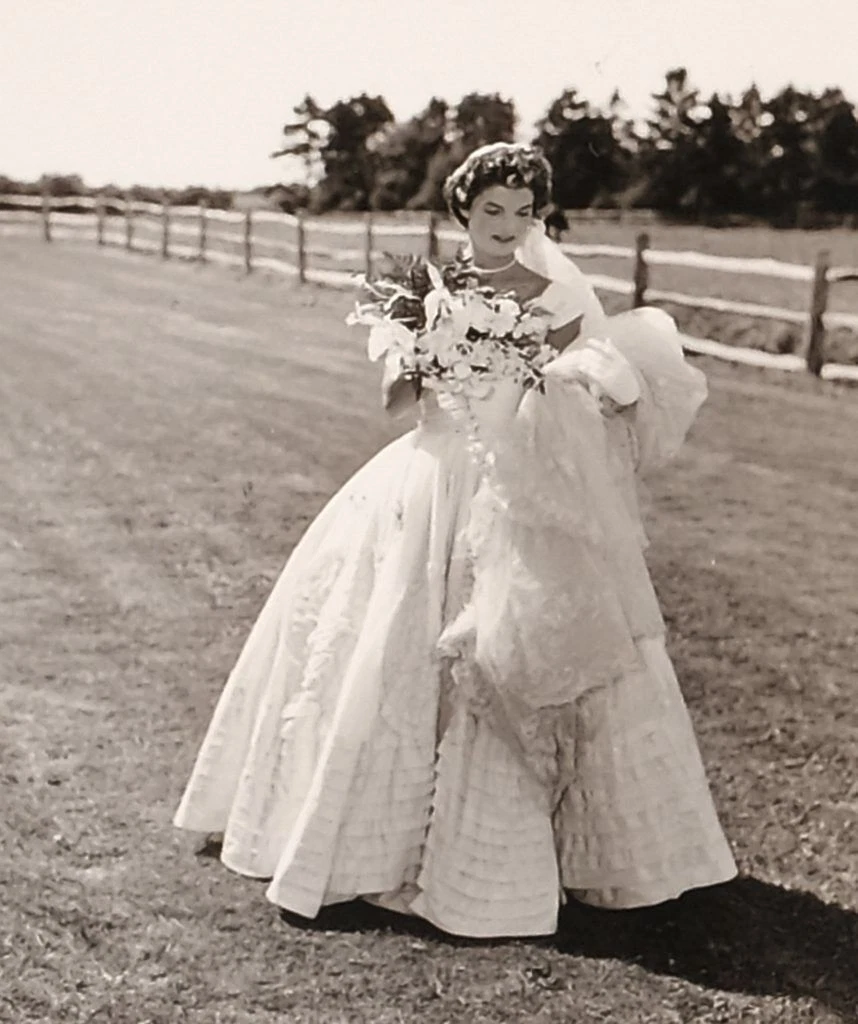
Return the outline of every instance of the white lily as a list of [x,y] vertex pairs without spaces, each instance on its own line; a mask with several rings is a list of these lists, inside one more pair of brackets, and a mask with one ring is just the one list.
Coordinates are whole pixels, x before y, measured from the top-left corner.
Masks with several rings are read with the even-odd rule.
[[502,337],[512,333],[516,325],[521,309],[514,300],[501,298],[497,302],[496,309],[491,321],[491,330],[498,336]]
[[374,325],[382,322],[384,318],[377,312],[376,307],[372,304],[361,304],[356,301],[354,310],[347,316],[345,321],[347,325],[352,326],[359,324],[362,325]]
[[452,309],[452,294],[440,283],[438,287],[433,288],[425,297],[423,301],[426,318],[427,328],[430,330],[434,328],[439,318],[449,316]]
[[456,344],[459,337],[450,324],[444,323],[426,333],[424,340],[429,357],[436,359],[441,366],[449,366],[454,360],[456,356]]
[[432,285],[432,290],[428,292],[423,301],[426,318],[427,329],[431,331],[440,315],[448,316],[451,308],[452,296],[444,284],[442,276],[436,267],[430,263],[426,263],[427,274]]
[[442,276],[436,267],[430,263],[426,264],[427,273],[434,289],[437,290],[444,288],[444,285]]
[[490,331],[493,315],[492,310],[483,297],[478,295],[470,295],[462,301],[458,309],[454,311],[454,321],[457,329],[461,335],[465,336],[469,328],[473,327],[477,331],[482,333]]
[[413,351],[415,342],[415,335],[399,321],[382,320],[372,326],[367,343],[367,353],[370,361],[375,362],[392,349],[408,353]]

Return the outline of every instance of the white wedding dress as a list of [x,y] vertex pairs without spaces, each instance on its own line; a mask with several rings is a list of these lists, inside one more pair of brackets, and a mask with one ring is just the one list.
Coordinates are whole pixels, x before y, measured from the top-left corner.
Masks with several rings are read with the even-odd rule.
[[478,937],[552,934],[564,888],[595,906],[620,908],[653,904],[734,876],[736,866],[715,813],[690,720],[664,644],[664,626],[643,558],[644,537],[636,507],[635,473],[674,454],[706,393],[704,376],[685,363],[670,318],[652,309],[606,319],[589,286],[552,283],[540,300],[560,325],[585,309],[582,337],[609,335],[634,368],[642,393],[634,408],[608,420],[582,385],[549,381],[544,395],[501,380],[485,399],[453,404],[424,391],[418,427],[386,446],[337,492],[296,545],[224,688],[174,821],[184,829],[223,834],[222,861],[237,873],[271,880],[266,896],[283,907],[312,918],[323,905],[362,897],[424,917],[449,933]]

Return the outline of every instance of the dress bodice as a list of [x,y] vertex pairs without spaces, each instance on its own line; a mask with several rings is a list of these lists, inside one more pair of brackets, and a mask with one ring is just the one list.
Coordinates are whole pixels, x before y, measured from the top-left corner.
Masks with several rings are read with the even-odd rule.
[[418,421],[422,429],[435,433],[442,432],[461,433],[465,430],[463,416],[464,411],[474,417],[479,425],[494,430],[502,429],[516,414],[523,392],[522,386],[513,379],[504,379],[490,383],[486,394],[478,397],[471,396],[466,399],[458,395],[440,394],[426,388],[421,398]]

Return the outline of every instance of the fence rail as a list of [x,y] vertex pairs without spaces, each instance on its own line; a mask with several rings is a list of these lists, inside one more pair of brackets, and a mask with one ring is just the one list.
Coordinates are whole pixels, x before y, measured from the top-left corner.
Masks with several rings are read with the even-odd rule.
[[[428,255],[436,255],[440,245],[460,245],[467,237],[463,231],[439,228],[436,215],[430,213],[422,224],[383,224],[368,215],[362,220],[333,222],[270,211],[224,211],[201,206],[178,206],[120,199],[111,196],[71,197],[0,195],[0,232],[5,235],[29,233],[40,220],[44,240],[78,238],[92,230],[96,243],[244,268],[248,273],[258,266],[299,280],[339,287],[354,285],[356,270],[309,266],[308,257],[319,257],[335,264],[359,264],[364,272],[371,270],[380,239],[411,239]],[[738,362],[794,370],[802,368],[829,379],[858,380],[858,366],[843,366],[824,362],[825,330],[839,326],[858,331],[858,315],[826,310],[831,284],[858,280],[858,267],[830,266],[828,252],[819,252],[814,267],[767,258],[721,256],[686,250],[653,249],[645,231],[638,234],[635,248],[615,245],[563,243],[561,249],[578,260],[604,257],[632,261],[633,269],[629,279],[594,273],[586,275],[596,289],[632,297],[632,305],[661,302],[804,325],[806,333],[803,355],[778,355],[684,336],[683,342],[689,349]],[[662,290],[649,287],[649,267],[677,267],[761,276],[811,284],[808,312],[766,305]],[[318,234],[361,239],[360,247],[320,244]]]

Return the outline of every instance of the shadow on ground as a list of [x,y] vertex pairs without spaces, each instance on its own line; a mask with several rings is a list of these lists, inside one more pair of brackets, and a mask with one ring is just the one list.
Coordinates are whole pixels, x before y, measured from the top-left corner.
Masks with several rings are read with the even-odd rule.
[[753,995],[812,997],[850,1021],[858,1021],[858,912],[827,903],[807,892],[789,890],[751,878],[741,878],[727,884],[694,891],[659,907],[623,912],[598,911],[572,902],[564,909],[558,933],[550,942],[560,952],[591,957],[609,957],[637,963],[652,972],[675,976],[711,988]]
[[[629,911],[601,911],[572,901],[562,910],[557,934],[547,939],[518,940],[565,954],[589,958],[610,958],[640,965],[651,972],[680,978],[714,989],[751,995],[814,998],[850,1022],[858,1020],[858,912],[826,903],[810,893],[788,890],[751,878],[741,878],[729,883],[687,893],[678,899],[656,907]],[[406,918],[357,901],[325,908],[313,922],[282,910],[282,919],[292,926],[307,929],[350,932],[388,929],[462,946],[488,943],[447,936],[418,919]],[[489,945],[503,944],[510,940],[493,940]]]

